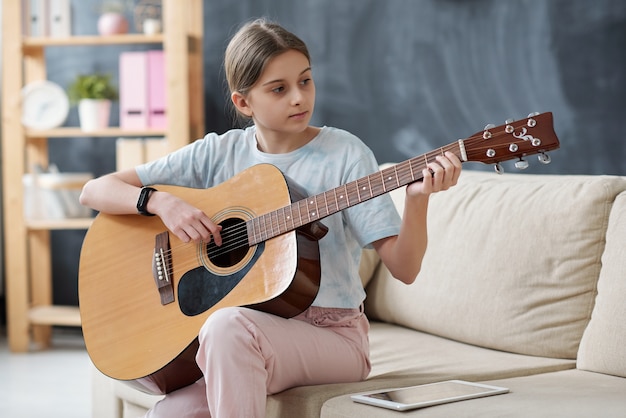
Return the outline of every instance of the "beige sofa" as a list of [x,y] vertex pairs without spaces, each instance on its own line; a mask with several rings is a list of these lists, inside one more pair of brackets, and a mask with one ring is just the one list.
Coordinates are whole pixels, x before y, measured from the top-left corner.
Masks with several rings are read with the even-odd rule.
[[[267,417],[318,417],[398,417],[400,413],[352,402],[348,394],[381,388],[400,387],[452,379],[487,382],[511,388],[508,394],[432,407],[402,414],[408,416],[451,417],[581,416],[626,417],[626,177],[495,174],[465,170],[457,188],[431,197],[429,224],[429,246],[420,275],[410,287],[392,279],[371,250],[365,251],[361,272],[367,292],[366,311],[372,322],[370,337],[373,370],[364,382],[292,388],[268,398]],[[159,397],[146,395],[94,372],[94,417],[140,417]],[[404,189],[391,193],[399,210],[402,206]]]

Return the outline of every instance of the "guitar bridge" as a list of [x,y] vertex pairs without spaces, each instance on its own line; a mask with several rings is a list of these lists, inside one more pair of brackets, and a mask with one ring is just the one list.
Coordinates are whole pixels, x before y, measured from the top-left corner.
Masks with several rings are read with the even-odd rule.
[[154,255],[152,261],[152,267],[153,277],[159,293],[160,294],[161,304],[164,305],[174,302],[174,295],[172,275],[172,259],[168,232],[166,231],[156,235],[155,240],[155,246]]

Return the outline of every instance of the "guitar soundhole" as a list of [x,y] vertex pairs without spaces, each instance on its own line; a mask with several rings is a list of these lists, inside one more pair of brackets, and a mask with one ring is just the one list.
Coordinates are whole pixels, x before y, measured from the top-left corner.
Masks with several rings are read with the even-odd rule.
[[223,242],[221,247],[216,246],[212,241],[206,248],[208,259],[216,266],[222,268],[227,268],[235,265],[245,258],[249,250],[245,221],[238,218],[229,218],[219,223],[222,227],[221,233]]

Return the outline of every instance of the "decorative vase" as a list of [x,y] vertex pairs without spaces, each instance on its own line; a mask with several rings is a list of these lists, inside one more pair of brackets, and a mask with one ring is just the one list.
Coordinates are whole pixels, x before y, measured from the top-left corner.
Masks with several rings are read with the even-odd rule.
[[91,131],[96,131],[108,127],[110,118],[111,100],[99,99],[81,99],[78,104],[78,110],[81,130],[88,132]]
[[108,12],[101,15],[98,20],[98,31],[100,35],[108,35],[123,34],[127,33],[129,28],[129,24],[127,20],[123,14],[119,13],[112,12]]

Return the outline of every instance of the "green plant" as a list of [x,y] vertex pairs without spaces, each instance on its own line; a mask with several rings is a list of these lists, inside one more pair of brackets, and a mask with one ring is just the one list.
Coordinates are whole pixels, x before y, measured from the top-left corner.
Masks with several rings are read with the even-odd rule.
[[75,104],[82,99],[98,99],[117,100],[118,96],[117,88],[112,83],[110,74],[97,74],[78,75],[68,87],[68,95],[72,104]]
[[123,14],[128,11],[133,9],[133,0],[108,0],[101,3],[99,9],[100,13],[119,13]]

